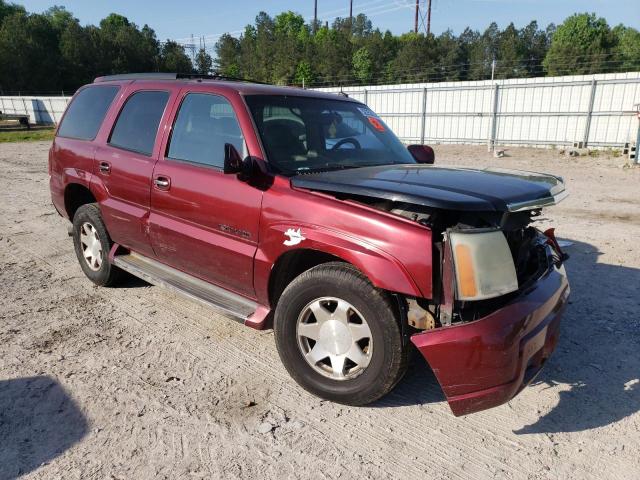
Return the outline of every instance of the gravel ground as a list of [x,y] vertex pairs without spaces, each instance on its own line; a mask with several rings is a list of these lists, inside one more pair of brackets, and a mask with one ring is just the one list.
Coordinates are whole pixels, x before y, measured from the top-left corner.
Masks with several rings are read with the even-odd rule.
[[371,407],[351,408],[322,401],[301,390],[287,375],[279,361],[271,332],[255,332],[189,301],[133,279],[119,289],[94,288],[79,269],[64,222],[50,205],[46,168],[48,143],[0,144],[0,479],[16,478],[191,478],[496,478],[535,479],[638,478],[640,470],[640,305],[638,294],[640,283],[640,169],[620,168],[625,159],[602,156],[570,158],[551,150],[511,149],[505,158],[492,158],[483,147],[437,146],[438,164],[493,165],[557,173],[566,178],[572,197],[547,212],[543,224],[556,226],[559,237],[573,242],[567,267],[572,282],[572,300],[563,324],[559,347],[536,383],[506,405],[466,417],[454,418],[425,362],[416,355],[406,377],[393,393]]

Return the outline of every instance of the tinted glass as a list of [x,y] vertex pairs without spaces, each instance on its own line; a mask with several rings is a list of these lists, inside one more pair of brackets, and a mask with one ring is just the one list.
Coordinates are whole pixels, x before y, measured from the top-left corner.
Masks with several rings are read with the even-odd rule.
[[115,86],[92,86],[81,90],[73,100],[69,106],[58,131],[58,136],[74,138],[86,140],[93,140],[96,136],[109,107],[118,91],[119,87]]
[[364,105],[357,102],[319,98],[288,96],[247,96],[246,100],[258,129],[270,164],[279,172],[292,175],[302,172],[392,164],[414,164],[415,160],[400,141],[377,115]]
[[244,156],[246,152],[245,146],[241,130],[235,114],[231,105],[227,100],[220,96],[205,94],[188,94],[183,101],[176,119],[168,152],[169,158],[218,167],[222,168],[224,161],[224,147],[226,143],[232,144]]
[[121,112],[113,129],[109,143],[112,145],[148,155],[152,153],[159,124],[169,97],[169,93],[160,91],[142,91],[134,94],[128,99]]

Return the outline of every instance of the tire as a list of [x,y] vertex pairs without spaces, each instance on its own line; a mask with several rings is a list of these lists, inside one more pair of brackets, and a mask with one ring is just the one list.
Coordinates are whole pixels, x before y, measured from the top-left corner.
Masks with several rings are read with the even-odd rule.
[[[405,373],[408,361],[408,349],[403,345],[401,328],[390,296],[374,287],[364,275],[355,268],[345,263],[333,262],[320,265],[305,272],[291,282],[280,297],[275,311],[274,326],[277,350],[285,367],[293,379],[306,390],[322,398],[339,403],[356,406],[368,404],[380,398],[392,390]],[[333,320],[333,325],[323,326],[330,320],[344,316],[339,310],[348,306],[346,330]],[[357,342],[360,352],[353,345],[362,330],[361,324],[368,327],[369,337]],[[340,355],[330,356],[314,364],[316,358],[327,352]],[[325,335],[328,329],[333,332],[350,332],[333,337]],[[344,369],[340,369],[340,356],[346,356]],[[325,319],[321,322],[316,318],[316,310]],[[359,363],[360,353],[369,358]],[[356,352],[355,362],[351,360],[351,351]],[[327,312],[331,312],[334,303],[336,309],[326,318]],[[320,353],[314,354],[315,346],[319,347]]]
[[[122,271],[110,263],[108,257],[113,243],[102,220],[100,210],[96,203],[80,206],[73,217],[73,241],[76,254],[81,267],[86,276],[95,284],[99,286],[111,286],[117,283],[121,277]],[[100,244],[91,243],[95,247],[87,254],[94,254],[91,258],[86,258],[87,245],[83,244],[83,239],[91,239],[95,236]]]

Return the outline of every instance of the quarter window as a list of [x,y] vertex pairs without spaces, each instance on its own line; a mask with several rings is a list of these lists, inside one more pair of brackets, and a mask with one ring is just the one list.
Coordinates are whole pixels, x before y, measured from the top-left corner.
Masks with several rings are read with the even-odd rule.
[[234,145],[241,154],[246,155],[246,147],[240,127],[232,106],[225,98],[216,95],[192,93],[185,96],[176,119],[167,156],[172,159],[180,160],[222,168],[224,161],[224,147],[227,142]]
[[160,121],[169,97],[169,93],[164,91],[142,91],[133,94],[127,101],[122,109],[111,134],[109,143],[114,146],[151,156]]
[[93,86],[83,89],[78,93],[69,106],[57,133],[58,136],[86,140],[94,140],[110,106],[114,98],[118,91],[119,87],[115,86]]

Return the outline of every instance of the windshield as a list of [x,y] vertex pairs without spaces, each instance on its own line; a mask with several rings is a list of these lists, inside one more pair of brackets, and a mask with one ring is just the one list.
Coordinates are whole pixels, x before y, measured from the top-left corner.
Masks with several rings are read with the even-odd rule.
[[247,96],[246,100],[260,135],[269,161],[276,171],[288,175],[307,172],[392,164],[411,164],[416,163],[406,148],[378,116],[364,105],[356,102],[292,96],[257,96]]

